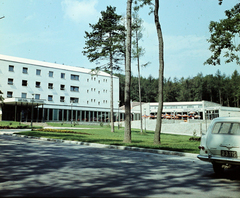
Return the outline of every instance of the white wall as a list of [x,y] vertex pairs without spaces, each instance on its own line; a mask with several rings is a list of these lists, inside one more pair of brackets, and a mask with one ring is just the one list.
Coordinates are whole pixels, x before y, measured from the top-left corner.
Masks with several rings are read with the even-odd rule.
[[[9,61],[9,56],[7,61],[3,60],[2,55],[0,57],[0,90],[2,90],[4,98],[7,98],[7,91],[13,91],[13,97],[21,97],[22,93],[27,93],[27,98],[32,98],[32,94],[40,94],[40,99],[45,99],[46,104],[54,106],[56,109],[56,106],[70,105],[70,97],[74,97],[79,98],[79,104],[74,103],[74,106],[89,108],[87,107],[96,108],[110,109],[110,75],[106,73],[102,72],[100,74],[91,76],[90,69],[83,69],[82,68],[83,72],[78,72],[79,68],[37,61],[32,61],[35,64],[30,64],[32,60],[26,60],[26,63],[21,62],[17,62],[18,58],[12,57],[13,61]],[[116,77],[114,77],[114,108],[118,109],[119,93],[119,79]],[[79,86],[79,92],[70,91],[70,86]],[[71,74],[79,75],[79,81],[75,80],[71,80]],[[27,74],[22,73],[23,66],[29,69]],[[28,86],[22,86],[22,80],[28,80]],[[13,79],[13,85],[8,85],[8,77]],[[12,72],[8,71],[9,69],[9,65],[14,65],[14,71]],[[36,69],[41,69],[41,76],[36,75]],[[53,89],[48,89],[48,83],[53,83]],[[53,95],[53,101],[48,101],[48,95]],[[60,102],[60,96],[65,96],[65,102]],[[65,90],[60,90],[60,85],[65,84]],[[36,81],[40,82],[40,88],[36,88]],[[53,71],[53,77],[49,77],[49,71]],[[65,73],[65,79],[61,79],[61,73]]]

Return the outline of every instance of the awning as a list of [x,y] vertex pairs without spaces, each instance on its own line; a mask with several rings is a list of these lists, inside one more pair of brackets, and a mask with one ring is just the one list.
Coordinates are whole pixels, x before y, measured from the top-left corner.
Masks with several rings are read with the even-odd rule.
[[4,101],[0,103],[2,103],[10,105],[17,105],[15,104],[20,105],[33,104],[35,106],[41,105],[45,104],[45,100],[41,99],[42,100],[38,99],[26,98],[14,97],[16,98],[8,98],[4,99]]

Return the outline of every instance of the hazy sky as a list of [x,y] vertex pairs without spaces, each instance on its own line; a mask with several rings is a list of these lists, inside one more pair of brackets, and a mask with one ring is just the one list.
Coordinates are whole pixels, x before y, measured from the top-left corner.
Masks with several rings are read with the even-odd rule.
[[[0,20],[0,54],[13,56],[37,60],[87,68],[94,68],[96,63],[90,63],[86,57],[82,55],[83,48],[85,44],[84,36],[86,31],[90,31],[89,27],[89,23],[97,23],[101,11],[105,10],[108,5],[117,7],[117,13],[125,16],[127,0],[0,0],[0,17],[5,15],[5,18]],[[165,78],[172,78],[191,77],[196,76],[200,71],[204,75],[211,74],[215,74],[218,69],[227,75],[231,75],[235,69],[239,70],[235,63],[225,65],[223,60],[221,66],[215,66],[203,65],[204,61],[210,56],[209,47],[207,40],[210,35],[208,28],[210,21],[217,21],[220,19],[225,18],[224,11],[233,7],[240,0],[224,0],[221,6],[218,5],[218,0],[160,0],[160,18],[164,40]],[[149,8],[145,7],[140,12],[140,16],[144,21],[144,37],[141,44],[146,50],[145,56],[140,59],[141,63],[152,62],[147,68],[143,68],[141,72],[144,77],[151,75],[156,78],[158,77],[158,47],[153,15],[148,15]],[[136,63],[133,60],[132,67],[132,73],[135,77],[137,73]]]

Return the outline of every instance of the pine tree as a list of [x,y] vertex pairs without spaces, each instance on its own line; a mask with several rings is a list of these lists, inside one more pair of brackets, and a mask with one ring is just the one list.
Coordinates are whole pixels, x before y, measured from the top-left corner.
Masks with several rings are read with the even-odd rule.
[[101,17],[96,24],[89,24],[92,29],[92,32],[85,32],[85,40],[86,38],[83,54],[87,56],[90,61],[99,63],[99,60],[108,60],[110,61],[106,64],[95,68],[96,71],[103,70],[110,70],[111,80],[111,98],[110,102],[111,116],[111,132],[114,132],[113,106],[113,69],[119,70],[120,68],[118,63],[121,61],[125,50],[123,47],[122,42],[125,38],[124,33],[125,35],[125,27],[120,24],[121,15],[118,15],[115,13],[116,9],[115,7],[108,6],[106,11],[101,11]]

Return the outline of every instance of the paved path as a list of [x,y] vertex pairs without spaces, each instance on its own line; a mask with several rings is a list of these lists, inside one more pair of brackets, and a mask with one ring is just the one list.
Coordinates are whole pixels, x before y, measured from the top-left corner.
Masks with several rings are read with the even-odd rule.
[[228,171],[223,177],[219,178],[214,175],[210,164],[202,162],[194,157],[182,157],[171,155],[162,155],[149,153],[110,149],[96,148],[80,145],[31,139],[5,135],[0,135],[0,197],[26,196],[37,197],[185,197],[239,197],[240,191],[240,177],[239,170]]

